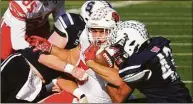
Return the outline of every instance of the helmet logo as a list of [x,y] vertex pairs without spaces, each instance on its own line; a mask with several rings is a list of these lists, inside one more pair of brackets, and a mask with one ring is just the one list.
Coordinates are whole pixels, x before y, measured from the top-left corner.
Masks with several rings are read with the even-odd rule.
[[112,14],[112,18],[116,21],[114,22],[118,22],[120,19],[118,13],[114,12]]

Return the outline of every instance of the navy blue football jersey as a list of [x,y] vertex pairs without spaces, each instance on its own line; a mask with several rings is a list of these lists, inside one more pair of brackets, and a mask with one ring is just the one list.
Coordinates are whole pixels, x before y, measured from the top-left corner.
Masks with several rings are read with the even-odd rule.
[[66,13],[62,15],[61,15],[58,20],[54,23],[54,31],[56,31],[59,35],[63,37],[67,37],[68,39],[68,40],[67,44],[65,48],[67,49],[71,49],[74,48],[79,45],[79,39],[80,35],[84,29],[85,28],[85,24],[84,19],[80,16],[82,15],[71,13]]
[[143,44],[141,48],[138,52],[134,54],[125,61],[120,68],[119,73],[119,74],[130,87],[134,89],[136,88],[142,93],[146,96],[148,102],[191,102],[191,98],[189,94],[188,90],[185,86],[185,85],[180,79],[179,75],[177,74],[175,65],[174,60],[172,57],[171,50],[169,46],[170,41],[166,39],[161,37],[156,37],[158,38],[151,38],[148,43]]

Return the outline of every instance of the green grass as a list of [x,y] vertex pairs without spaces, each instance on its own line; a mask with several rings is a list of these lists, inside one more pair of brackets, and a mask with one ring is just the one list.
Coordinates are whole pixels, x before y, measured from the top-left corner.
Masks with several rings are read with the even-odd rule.
[[192,53],[192,46],[172,46],[172,49],[174,53]]
[[[192,1],[158,1],[154,2],[146,3],[144,4],[132,5],[119,8],[115,8],[121,16],[121,20],[130,20],[128,19],[138,20],[145,23],[146,24],[150,34],[150,36],[163,36],[164,38],[164,34],[170,41],[171,39],[171,43],[193,43],[192,40]],[[177,67],[177,71],[181,77],[182,81],[192,81],[192,72],[193,74],[192,65],[192,55],[174,55],[174,58],[176,62]],[[185,54],[192,53],[192,45],[188,46],[185,46],[171,45],[173,54],[174,53],[183,53]],[[66,9],[79,8],[80,8],[84,1],[71,1],[67,0],[65,6],[66,4]],[[1,11],[1,15],[3,14],[7,7],[8,6],[7,1],[1,1],[0,4]],[[186,85],[190,91],[190,93],[193,99],[193,88],[192,83],[186,83]],[[144,97],[143,94],[139,93],[136,89],[134,93],[137,98]],[[177,35],[182,37],[171,37]],[[189,36],[187,37],[183,37],[183,34],[184,35]],[[167,35],[171,35],[168,38]],[[54,22],[51,19],[52,23]]]

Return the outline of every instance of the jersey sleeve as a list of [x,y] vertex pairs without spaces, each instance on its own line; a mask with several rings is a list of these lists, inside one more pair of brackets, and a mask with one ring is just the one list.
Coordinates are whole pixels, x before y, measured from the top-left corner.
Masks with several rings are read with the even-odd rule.
[[26,23],[25,21],[21,21],[13,17],[12,20],[12,25],[10,29],[11,29],[11,38],[12,48],[15,50],[24,49],[28,47],[29,47],[29,43],[25,40],[26,28]]
[[12,15],[19,20],[24,21],[26,20],[27,16],[27,9],[25,5],[24,7],[24,1],[20,0],[15,1],[17,0],[12,0],[10,1],[9,2],[9,9]]
[[123,65],[126,66],[121,68],[120,67],[119,73],[120,77],[131,87],[134,87],[139,83],[145,80],[148,80],[151,76],[152,73],[151,70],[147,69],[144,69],[143,63],[137,62],[135,64],[135,60],[131,60],[131,59]]
[[25,42],[26,26],[26,21],[25,21],[27,17],[27,13],[25,8],[22,2],[23,1],[19,1],[11,0],[13,1],[9,1],[9,10],[10,15],[9,15],[11,19],[8,21],[11,23],[10,26],[10,30],[11,40],[12,48],[15,50],[24,49],[30,46],[29,45],[29,44],[26,40]]
[[64,48],[68,49],[75,48],[79,43],[79,39],[80,35],[85,27],[85,23],[82,17],[78,14],[68,13],[64,13],[66,14],[61,15],[58,20],[54,23],[54,29],[59,35],[63,37],[67,37],[68,41],[66,47]]

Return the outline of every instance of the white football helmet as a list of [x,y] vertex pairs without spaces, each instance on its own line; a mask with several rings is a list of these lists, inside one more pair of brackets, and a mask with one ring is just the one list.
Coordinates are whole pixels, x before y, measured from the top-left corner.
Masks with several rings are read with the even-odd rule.
[[[100,40],[105,40],[105,43],[99,44],[97,45],[109,45],[108,42],[109,44],[109,39],[110,31],[115,27],[117,23],[120,19],[119,15],[118,14],[114,9],[107,7],[102,7],[104,8],[100,8],[95,11],[91,14],[90,18],[86,24],[86,29],[88,36],[89,41],[92,43],[97,43],[102,41]],[[104,34],[105,34],[103,38],[103,36],[97,37],[93,37],[93,34],[92,34],[90,29],[94,29],[92,28],[103,29],[104,29]]]
[[148,40],[149,38],[148,32],[146,28],[145,24],[142,23],[138,21],[131,20],[129,21],[119,22],[116,28],[114,28],[113,32],[112,30],[110,37],[111,35],[111,43],[112,45],[117,44],[118,44],[123,48],[122,53],[123,56],[122,57],[126,58],[130,57],[133,53],[139,52],[138,51],[142,44]]
[[94,11],[100,8],[104,7],[108,7],[112,8],[112,7],[109,2],[108,2],[104,0],[99,0],[95,1],[93,0],[89,0],[91,1],[87,1],[82,5],[81,9],[81,13],[80,13],[83,18],[85,21],[86,22],[87,22],[90,16],[93,12]]

